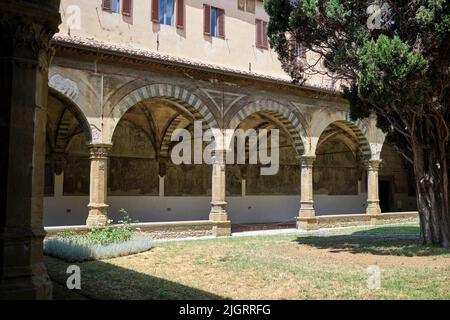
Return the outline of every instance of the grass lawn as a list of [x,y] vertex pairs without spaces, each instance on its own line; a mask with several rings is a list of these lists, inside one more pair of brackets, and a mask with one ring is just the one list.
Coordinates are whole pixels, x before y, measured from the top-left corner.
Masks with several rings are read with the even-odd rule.
[[[450,251],[434,247],[419,246],[415,237],[420,229],[415,225],[403,225],[334,231],[328,236],[279,236],[237,237],[206,240],[159,243],[150,251],[126,257],[80,263],[82,292],[92,298],[105,299],[450,299]],[[48,271],[53,280],[64,284],[67,278],[66,269],[70,264],[54,258],[46,257]],[[371,289],[367,288],[368,266],[377,265],[381,270],[381,289]]]

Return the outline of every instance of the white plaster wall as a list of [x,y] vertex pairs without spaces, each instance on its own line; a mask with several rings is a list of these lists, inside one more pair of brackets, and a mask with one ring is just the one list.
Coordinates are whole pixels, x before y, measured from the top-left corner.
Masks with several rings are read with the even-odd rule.
[[[211,197],[155,197],[138,196],[134,197],[108,197],[109,211],[109,217],[116,221],[121,217],[119,212],[122,208],[126,210],[132,218],[143,222],[181,221],[192,220],[207,220],[209,215]],[[247,196],[243,197],[227,197],[229,217],[233,223],[263,223],[295,221],[299,208],[299,196]],[[84,225],[88,212],[88,197],[57,196],[55,197],[45,197],[44,202],[44,226],[77,225]],[[366,194],[354,196],[338,196],[318,195],[314,197],[317,215],[363,213],[365,212]]]
[[[117,222],[121,217],[119,211],[123,208],[128,212],[131,218],[143,222],[155,222],[201,220],[207,220],[209,216],[211,197],[205,197],[120,196],[110,196],[107,201],[110,206],[108,213],[110,218]],[[255,223],[265,223],[294,222],[298,213],[300,197],[295,195],[285,196],[264,196],[227,197],[227,210],[231,221],[236,224]],[[88,203],[90,199],[86,196],[63,196],[63,175],[55,176],[55,197],[44,197],[44,226],[80,225],[84,225],[88,214]],[[314,200],[316,215],[359,214],[366,212],[367,193],[362,193],[358,195],[335,196],[316,194]],[[405,194],[396,194],[395,199],[402,199],[402,211],[415,210],[415,198],[409,197]]]
[[[249,72],[249,63],[253,72],[289,79],[288,75],[282,70],[276,53],[272,50],[262,50],[255,47],[255,19],[261,19],[267,22],[269,18],[264,9],[261,1],[257,1],[255,14],[239,11],[236,0],[185,0],[185,30],[180,30],[173,26],[155,24],[151,22],[151,0],[133,0],[133,13],[131,17],[125,17],[120,14],[111,13],[103,11],[101,7],[102,0],[62,0],[60,10],[62,18],[59,34],[66,36],[74,36],[84,38],[94,38],[99,41],[134,48],[144,49],[202,62],[214,64]],[[220,8],[225,9],[225,39],[203,36],[203,3]],[[80,8],[80,27],[73,27],[74,15],[74,8]]]
[[408,196],[408,194],[398,194],[398,193],[394,195],[394,206],[392,209],[395,211],[416,211],[417,209],[417,201],[415,197]]
[[79,196],[72,196],[70,197],[44,197],[44,226],[53,226],[76,225],[84,225],[88,215],[88,210],[87,205],[90,199],[86,196],[83,197]]

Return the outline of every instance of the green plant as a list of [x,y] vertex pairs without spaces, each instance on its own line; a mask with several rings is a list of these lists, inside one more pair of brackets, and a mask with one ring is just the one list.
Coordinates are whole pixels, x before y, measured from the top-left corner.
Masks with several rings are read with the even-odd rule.
[[60,237],[65,239],[69,239],[73,237],[77,236],[77,232],[75,230],[71,229],[66,229],[62,231],[57,235]]
[[68,238],[57,238],[49,239],[44,242],[44,253],[47,255],[56,257],[70,262],[77,261],[83,261],[105,259],[128,255],[146,251],[150,249],[153,245],[153,241],[151,239],[144,237],[134,236],[127,240],[122,242],[117,242],[106,244],[96,243],[84,235]]
[[133,221],[129,216],[125,209],[121,209],[122,219],[118,221],[118,224],[113,224],[113,220],[108,220],[106,226],[102,227],[94,227],[88,233],[80,234],[72,229],[63,230],[56,238],[45,241],[44,246],[44,251],[46,254],[58,257],[68,261],[79,261],[109,258],[136,253],[148,250],[153,245],[150,239],[140,236],[135,236],[132,224],[138,222],[137,220]]
[[133,233],[133,229],[131,223],[136,221],[132,221],[125,209],[121,209],[120,212],[123,216],[122,220],[118,220],[119,224],[117,225],[112,224],[113,220],[108,220],[106,227],[96,227],[91,230],[86,236],[88,242],[95,244],[107,245],[114,243],[119,243],[127,241],[132,237]]

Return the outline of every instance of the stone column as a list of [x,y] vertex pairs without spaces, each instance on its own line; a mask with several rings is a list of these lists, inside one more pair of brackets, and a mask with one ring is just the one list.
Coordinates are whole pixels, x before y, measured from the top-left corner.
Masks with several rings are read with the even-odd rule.
[[297,220],[297,228],[304,229],[317,229],[317,220],[315,216],[315,213],[313,197],[313,163],[316,157],[314,156],[301,156],[301,194],[299,214]]
[[108,205],[106,204],[107,194],[107,176],[108,152],[112,145],[102,144],[94,144],[90,146],[90,160],[91,164],[90,173],[90,200],[88,205],[89,211],[89,215],[86,221],[86,225],[91,226],[102,226],[106,225],[108,219],[107,214]]
[[368,195],[367,208],[366,213],[370,215],[377,215],[381,214],[381,210],[379,204],[379,194],[378,177],[379,167],[382,160],[368,160],[366,164],[368,176],[367,187]]
[[226,191],[226,173],[224,157],[225,152],[221,150],[215,152],[212,159],[212,192],[211,211],[209,216],[209,220],[214,222],[213,233],[216,236],[227,236],[231,235],[231,223],[228,219],[228,216],[226,210],[226,203],[225,199]]
[[0,25],[0,145],[2,149],[0,153],[0,299],[50,299],[52,294],[52,286],[43,261],[43,240],[45,236],[43,225],[43,193],[44,181],[46,121],[48,90],[48,67],[54,51],[50,43],[51,37],[55,33],[60,22],[59,7],[59,0],[38,1],[26,0],[19,1],[5,0],[1,2]]

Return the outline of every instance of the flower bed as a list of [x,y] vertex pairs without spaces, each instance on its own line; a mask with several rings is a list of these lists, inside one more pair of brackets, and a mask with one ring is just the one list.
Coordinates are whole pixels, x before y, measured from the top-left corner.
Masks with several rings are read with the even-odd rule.
[[131,221],[126,211],[122,209],[121,211],[124,217],[117,225],[113,225],[110,219],[105,227],[93,228],[85,234],[78,234],[74,231],[69,230],[61,233],[58,237],[49,239],[44,242],[44,254],[57,257],[70,262],[104,259],[133,254],[149,250],[153,244],[152,240],[144,236],[134,232],[131,226]]

